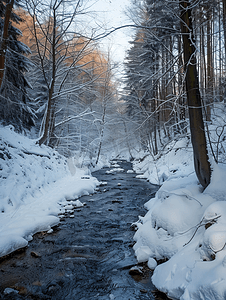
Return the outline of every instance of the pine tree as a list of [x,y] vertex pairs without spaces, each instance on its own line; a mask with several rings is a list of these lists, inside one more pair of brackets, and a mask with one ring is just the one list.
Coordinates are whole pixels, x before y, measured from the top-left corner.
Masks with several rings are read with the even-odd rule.
[[[127,70],[125,82],[126,86],[127,98],[126,96],[128,114],[136,120],[140,129],[142,141],[151,150],[153,154],[157,154],[158,150],[158,140],[161,138],[156,136],[161,134],[161,128],[171,127],[172,134],[176,134],[178,130],[176,126],[171,126],[178,123],[178,116],[181,116],[179,109],[180,105],[177,105],[179,97],[177,97],[178,91],[175,90],[175,82],[178,75],[179,64],[177,63],[178,45],[174,41],[178,39],[179,33],[179,21],[172,12],[177,8],[173,2],[166,4],[165,0],[158,1],[154,0],[141,0],[136,13],[139,17],[136,23],[137,27],[135,38],[129,51],[126,64],[126,70]],[[165,129],[165,133],[169,138],[169,133]],[[169,101],[169,97],[174,100]]]
[[[18,130],[22,130],[25,128],[30,128],[34,123],[34,114],[28,105],[30,100],[26,90],[29,84],[25,76],[25,74],[28,70],[31,64],[29,60],[26,56],[30,51],[27,46],[18,40],[21,33],[13,24],[18,24],[23,21],[15,12],[11,12],[8,28],[7,38],[6,42],[3,38],[4,22],[5,24],[6,7],[11,1],[4,1],[0,0],[0,18],[1,46],[5,41],[4,52],[4,70],[0,92],[0,119],[4,125],[11,124]],[[20,5],[17,1],[15,4]]]

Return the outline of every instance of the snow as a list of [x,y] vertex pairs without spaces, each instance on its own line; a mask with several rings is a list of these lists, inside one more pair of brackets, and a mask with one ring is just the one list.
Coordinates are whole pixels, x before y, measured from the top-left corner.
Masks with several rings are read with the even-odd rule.
[[12,126],[4,127],[0,126],[0,131],[0,257],[8,254],[18,249],[26,246],[36,232],[45,231],[51,232],[51,227],[59,223],[60,219],[65,212],[69,212],[73,213],[73,208],[84,206],[77,198],[83,195],[87,195],[94,192],[95,188],[99,184],[96,178],[92,177],[88,169],[81,169],[75,166],[75,162],[71,161],[67,162],[65,158],[46,146],[39,146],[32,140],[23,135],[15,133]]
[[124,169],[116,167],[116,168],[111,169],[106,171],[106,174],[112,174],[110,173],[120,172],[124,171]]
[[134,171],[132,170],[128,170],[127,173],[129,174],[130,173],[134,173]]
[[[165,293],[172,299],[189,300],[221,300],[226,299],[226,189],[225,181],[226,175],[226,166],[222,163],[217,164],[211,161],[212,172],[211,183],[204,191],[198,182],[194,171],[192,151],[188,138],[172,142],[159,157],[152,157],[144,153],[138,155],[134,164],[134,169],[140,178],[147,178],[151,183],[162,185],[154,197],[144,204],[147,210],[145,217],[140,216],[136,225],[138,229],[134,236],[135,243],[134,249],[138,262],[146,262],[150,269],[154,270],[152,281],[156,288]],[[156,260],[167,259],[164,263],[157,265]],[[140,160],[142,156],[146,158]]]
[[149,247],[147,246],[143,246],[139,247],[138,251],[135,252],[136,254],[137,259],[139,263],[140,263],[144,262],[148,260],[152,252],[151,251]]
[[[213,123],[209,125],[211,139],[217,142],[212,145],[220,163],[216,164],[211,157],[212,176],[210,185],[204,191],[197,179],[193,165],[193,153],[189,138],[185,137],[170,143],[155,157],[143,151],[134,151],[132,156],[136,158],[132,169],[126,173],[136,173],[138,178],[146,178],[150,183],[162,185],[154,197],[144,204],[147,211],[146,216],[139,216],[139,220],[134,224],[137,230],[134,236],[135,243],[134,248],[135,254],[139,263],[147,262],[148,267],[153,271],[152,280],[157,289],[165,293],[172,299],[189,300],[226,300],[226,186],[225,182],[226,174],[226,166],[223,162],[225,154],[225,144],[223,134],[221,146],[218,142],[219,137],[216,130],[216,126],[221,128],[226,114],[219,103],[215,108],[216,116]],[[66,215],[74,219],[74,208],[82,208],[84,204],[78,198],[83,195],[93,194],[98,185],[106,186],[108,182],[98,182],[87,167],[90,163],[85,155],[79,155],[67,160],[52,149],[44,146],[39,147],[34,141],[15,133],[12,126],[0,127],[0,257],[27,245],[35,233],[41,231],[53,232],[51,228],[59,222]],[[94,170],[107,166],[113,168],[106,172],[112,174],[123,171],[115,160],[111,165],[108,159],[101,157],[98,165],[90,170]],[[123,158],[130,157],[125,151]],[[166,261],[164,263],[156,264],[160,260]],[[10,293],[14,290],[6,290],[5,293]],[[115,295],[111,294],[112,300]]]
[[147,264],[150,269],[153,270],[155,269],[157,265],[157,261],[151,257],[148,258],[148,263]]
[[5,296],[6,295],[12,293],[16,293],[16,294],[20,292],[16,290],[11,288],[6,288],[4,291]]

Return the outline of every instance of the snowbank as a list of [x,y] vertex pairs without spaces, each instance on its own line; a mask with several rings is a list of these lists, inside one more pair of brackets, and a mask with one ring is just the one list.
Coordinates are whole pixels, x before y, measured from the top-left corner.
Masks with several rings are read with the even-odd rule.
[[[145,204],[148,211],[144,217],[139,217],[137,224],[138,229],[134,237],[136,243],[134,247],[138,262],[148,262],[148,266],[154,270],[152,280],[157,289],[163,291],[171,298],[185,300],[203,300],[226,299],[226,203],[225,199],[226,191],[225,179],[226,175],[226,166],[212,163],[213,171],[210,185],[202,193],[202,188],[198,183],[193,167],[192,151],[187,138],[174,143],[173,150],[155,160],[148,155],[143,161],[137,161],[134,165],[134,169],[144,174],[138,176],[147,178],[150,182],[162,184],[155,197]],[[169,260],[157,266],[156,260],[165,259]]]
[[[72,201],[84,194],[93,193],[98,181],[90,175],[88,169],[78,169],[70,160],[68,164],[66,159],[50,148],[43,146],[39,147],[35,142],[22,135],[16,134],[11,126],[6,127],[0,127],[0,257],[5,255],[19,248],[26,246],[36,232],[48,230],[59,222],[59,214],[62,214],[67,208],[81,205],[80,201]],[[65,200],[71,200],[70,202]]]

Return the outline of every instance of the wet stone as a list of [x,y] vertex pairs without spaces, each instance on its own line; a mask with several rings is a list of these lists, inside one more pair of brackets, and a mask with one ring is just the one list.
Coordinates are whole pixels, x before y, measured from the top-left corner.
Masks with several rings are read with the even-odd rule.
[[142,268],[137,266],[135,266],[131,268],[129,272],[130,275],[142,275],[143,273]]
[[32,257],[38,258],[42,256],[37,252],[33,251],[30,252],[32,253],[30,253]]
[[[0,282],[0,299],[9,300],[30,299],[75,300],[107,300],[112,299],[119,300],[123,299],[128,300],[145,300],[156,299],[152,292],[155,289],[151,282],[151,270],[141,268],[141,273],[132,276],[130,269],[137,264],[133,248],[133,238],[134,232],[130,230],[130,226],[138,220],[138,216],[147,213],[142,205],[150,199],[150,195],[157,191],[157,187],[152,185],[145,180],[136,178],[134,174],[126,173],[133,168],[131,164],[125,161],[115,161],[123,171],[106,174],[112,168],[105,168],[92,174],[102,183],[94,194],[81,197],[79,200],[90,204],[79,208],[74,208],[72,214],[60,214],[61,221],[57,229],[49,233],[39,233],[35,235],[27,248],[21,253],[16,253],[0,261],[0,274],[2,274]],[[8,294],[4,294],[4,289],[22,286],[24,293],[20,295],[18,291]]]

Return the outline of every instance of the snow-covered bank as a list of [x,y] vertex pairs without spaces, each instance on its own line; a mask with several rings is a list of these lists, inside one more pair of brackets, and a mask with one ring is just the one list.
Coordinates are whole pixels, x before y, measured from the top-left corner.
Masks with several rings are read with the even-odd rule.
[[5,255],[19,248],[26,246],[36,232],[48,230],[59,222],[59,214],[61,214],[66,210],[71,211],[72,207],[82,205],[79,200],[73,201],[82,195],[92,193],[98,184],[97,178],[92,177],[88,169],[79,169],[70,161],[68,165],[67,160],[56,152],[49,148],[44,146],[39,147],[35,142],[22,135],[15,133],[12,127],[0,127],[0,257]]
[[[187,137],[177,142],[173,142],[161,157],[154,161],[149,155],[142,161],[137,160],[134,164],[134,169],[143,175],[137,175],[146,178],[153,183],[160,183],[161,187],[154,198],[144,204],[148,211],[144,217],[139,217],[137,224],[138,229],[135,234],[134,238],[136,242],[134,246],[135,253],[139,262],[147,261],[150,268],[155,269],[152,279],[155,286],[173,299],[190,300],[203,300],[226,299],[226,203],[225,199],[226,191],[225,179],[226,175],[226,165],[212,163],[213,172],[210,184],[203,193],[202,188],[198,183],[193,166],[192,150]],[[167,258],[168,261],[157,266],[156,260]]]

